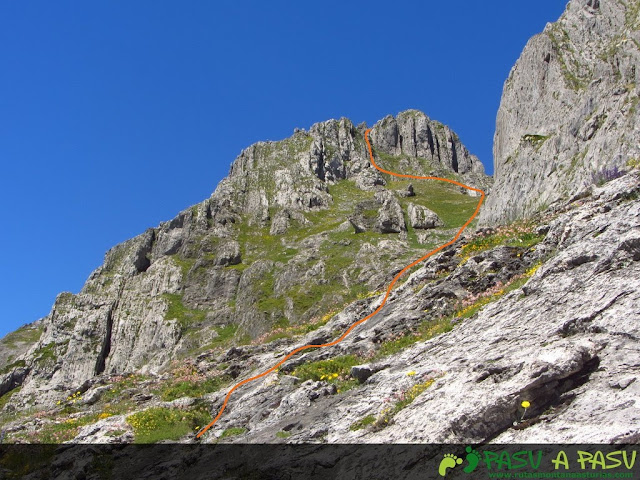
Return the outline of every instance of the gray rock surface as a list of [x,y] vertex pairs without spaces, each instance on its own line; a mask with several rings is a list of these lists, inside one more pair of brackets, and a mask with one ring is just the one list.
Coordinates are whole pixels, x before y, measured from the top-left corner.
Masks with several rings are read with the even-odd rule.
[[495,182],[481,215],[481,222],[489,224],[508,221],[531,214],[560,199],[567,199],[589,185],[612,178],[627,167],[627,162],[640,158],[640,112],[638,108],[640,77],[640,5],[639,0],[594,2],[590,0],[571,0],[559,21],[546,26],[544,31],[530,40],[506,80],[497,117],[494,145]]
[[410,203],[408,206],[408,213],[410,224],[413,228],[424,229],[431,229],[444,225],[443,223],[436,213],[423,206],[417,205]]

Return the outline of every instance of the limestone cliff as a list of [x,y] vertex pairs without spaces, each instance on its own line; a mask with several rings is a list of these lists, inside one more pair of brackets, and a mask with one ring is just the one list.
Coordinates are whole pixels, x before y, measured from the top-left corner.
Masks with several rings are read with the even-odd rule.
[[497,117],[494,144],[495,183],[481,217],[481,221],[487,223],[503,222],[529,215],[560,199],[566,199],[589,185],[613,178],[640,158],[640,112],[637,106],[640,96],[640,2],[636,0],[571,0],[560,20],[546,26],[544,31],[530,40],[506,80]]

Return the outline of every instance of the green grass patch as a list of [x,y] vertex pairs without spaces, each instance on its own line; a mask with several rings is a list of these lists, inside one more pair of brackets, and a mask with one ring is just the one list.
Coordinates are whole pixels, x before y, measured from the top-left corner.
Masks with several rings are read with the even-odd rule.
[[307,363],[301,365],[294,370],[293,375],[299,378],[303,381],[308,380],[312,380],[316,381],[325,380],[330,382],[334,382],[341,376],[349,375],[350,368],[361,363],[360,359],[353,355],[337,356],[331,359]]
[[161,407],[154,407],[128,416],[127,421],[133,429],[135,434],[135,443],[140,443],[145,444],[152,443],[156,443],[163,440],[177,440],[191,432],[196,432],[209,421],[210,413],[205,406],[199,406],[190,410],[172,409]]
[[312,362],[301,365],[295,369],[292,375],[297,377],[304,381],[308,380],[321,381],[325,381],[336,385],[338,393],[344,392],[358,385],[358,381],[350,376],[350,368],[361,363],[363,361],[354,355],[345,355],[326,360]]
[[43,332],[43,327],[36,327],[29,325],[25,325],[8,334],[0,340],[0,343],[12,348],[16,347],[20,344],[33,344],[38,342]]
[[119,377],[111,384],[111,388],[102,393],[101,402],[105,402],[107,403],[115,401],[120,401],[122,398],[123,392],[136,386],[149,379],[149,377],[142,375],[133,375]]
[[17,393],[21,390],[21,386],[19,386],[7,392],[3,395],[0,398],[0,409],[1,411],[4,407],[9,401],[12,396]]
[[206,316],[206,312],[201,310],[187,308],[183,303],[183,298],[181,294],[170,294],[166,293],[162,296],[167,302],[168,308],[165,314],[165,320],[177,319],[178,323],[183,331],[196,324],[203,322]]
[[436,381],[433,377],[421,383],[417,383],[407,390],[395,395],[397,399],[392,406],[385,409],[377,419],[373,423],[375,429],[378,430],[383,428],[389,425],[396,414],[409,405],[421,394],[425,391]]
[[277,332],[267,336],[262,343],[269,343],[278,340],[283,339],[287,339],[292,338],[291,334],[287,332]]
[[454,317],[449,316],[443,317],[436,320],[427,320],[420,324],[416,330],[408,332],[400,337],[381,343],[379,348],[374,356],[374,360],[393,355],[403,350],[420,341],[425,341],[441,334],[452,330],[453,326],[452,319]]
[[210,349],[220,347],[225,347],[230,345],[235,336],[238,329],[238,326],[234,324],[229,325],[220,327],[213,327],[218,334],[204,349]]
[[[54,444],[48,444],[46,445],[14,445],[10,448],[6,449],[0,457],[0,467],[8,479],[22,479],[33,473],[38,472],[42,473],[42,469],[49,468],[56,451],[59,447]],[[42,476],[31,478],[44,478]]]
[[165,401],[171,401],[179,398],[186,397],[197,398],[209,393],[215,392],[229,383],[229,379],[225,376],[220,376],[207,379],[203,381],[196,382],[190,381],[175,381],[167,383],[155,392]]
[[271,312],[282,312],[286,304],[284,297],[280,296],[275,296],[274,289],[274,283],[275,281],[273,271],[270,271],[261,277],[258,286],[258,297],[257,308],[261,311],[270,313]]
[[91,414],[80,417],[59,420],[49,423],[44,423],[35,433],[34,437],[29,439],[34,443],[57,444],[71,440],[77,435],[81,427],[87,425],[97,422],[99,418],[99,414]]
[[175,254],[171,256],[171,257],[175,264],[180,267],[182,274],[183,278],[186,278],[189,272],[195,263],[195,259],[189,258],[181,258],[179,255]]
[[521,139],[521,141],[529,144],[537,150],[539,150],[544,143],[550,138],[550,135],[530,134],[525,134]]
[[368,415],[350,425],[350,430],[353,431],[357,431],[367,427],[367,426],[371,425],[376,422],[376,417],[373,415]]
[[400,411],[405,408],[410,404],[421,394],[429,388],[436,380],[432,378],[424,382],[414,385],[407,391],[402,394],[400,399],[395,403],[392,411],[394,415]]
[[537,235],[535,232],[535,225],[529,221],[525,220],[515,222],[511,225],[498,227],[493,234],[477,236],[462,247],[460,254],[465,260],[478,253],[502,245],[528,248],[532,247],[544,239],[544,235]]
[[274,435],[278,438],[285,439],[290,437],[292,435],[290,432],[286,431],[279,431]]
[[247,430],[246,428],[238,427],[233,427],[227,429],[223,431],[219,438],[221,439],[224,438],[241,435],[245,433]]
[[473,213],[479,201],[479,197],[472,197],[468,195],[462,194],[457,186],[442,181],[432,180],[417,180],[413,181],[405,180],[393,180],[388,182],[387,188],[395,190],[405,190],[410,183],[414,186],[415,197],[400,198],[399,201],[405,211],[409,203],[423,206],[435,212],[444,223],[444,228],[452,228],[461,227],[469,218]]
[[24,360],[17,360],[7,365],[1,369],[0,370],[0,375],[5,374],[10,372],[16,368],[23,367],[25,367],[26,364]]
[[54,342],[51,342],[45,345],[42,345],[34,354],[35,359],[35,363],[39,364],[56,363],[58,360],[58,347],[62,347],[64,350],[62,354],[66,353],[66,348],[68,344],[69,340],[66,341],[58,345]]
[[496,301],[506,294],[512,291],[522,287],[537,270],[541,265],[541,261],[531,267],[523,274],[512,277],[505,285],[500,283],[484,292],[473,296],[463,301],[462,308],[459,308],[454,315],[454,317],[463,319],[472,317],[484,307],[489,304]]

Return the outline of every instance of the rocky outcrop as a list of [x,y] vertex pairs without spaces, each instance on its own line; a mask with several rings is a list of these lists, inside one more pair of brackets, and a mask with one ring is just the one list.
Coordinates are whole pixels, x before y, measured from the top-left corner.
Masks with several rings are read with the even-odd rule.
[[544,31],[530,40],[506,80],[497,117],[494,145],[495,183],[481,215],[483,223],[498,223],[529,215],[560,199],[566,199],[589,185],[614,178],[640,157],[640,112],[638,108],[640,77],[640,5],[639,0],[595,2],[588,0],[571,0],[559,21],[546,26]]
[[423,159],[431,169],[436,170],[440,168],[462,174],[483,174],[484,170],[480,161],[468,151],[460,141],[457,135],[446,126],[430,119],[423,113],[416,110],[408,110],[395,117],[389,115],[377,123],[371,133],[371,137],[376,149],[389,155],[400,157],[405,156],[410,159]]
[[426,207],[409,203],[408,208],[408,213],[410,224],[413,228],[424,229],[432,229],[443,225],[443,223],[436,213]]
[[383,190],[376,192],[374,200],[364,201],[357,204],[353,215],[349,217],[349,221],[354,228],[356,233],[361,233],[367,231],[374,231],[380,233],[398,233],[405,232],[406,228],[403,209],[391,191]]

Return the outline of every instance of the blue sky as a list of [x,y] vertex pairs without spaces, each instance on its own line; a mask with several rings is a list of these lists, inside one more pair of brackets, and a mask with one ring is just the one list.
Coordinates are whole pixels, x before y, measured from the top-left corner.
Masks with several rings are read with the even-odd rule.
[[100,265],[108,248],[172,217],[181,210],[208,197],[240,151],[255,141],[287,138],[296,127],[308,128],[315,122],[344,116],[370,125],[387,114],[415,107],[453,128],[467,146],[492,171],[491,149],[497,109],[504,80],[528,39],[562,14],[564,0],[540,0],[534,4],[514,0],[472,1],[263,2],[221,1],[151,1],[44,2],[3,2],[0,8],[0,160],[0,204],[3,226],[0,238],[0,336],[48,313],[58,292],[78,292],[90,272]]

